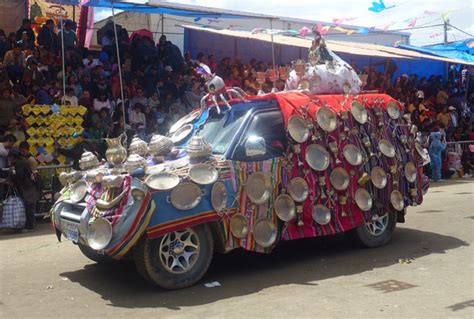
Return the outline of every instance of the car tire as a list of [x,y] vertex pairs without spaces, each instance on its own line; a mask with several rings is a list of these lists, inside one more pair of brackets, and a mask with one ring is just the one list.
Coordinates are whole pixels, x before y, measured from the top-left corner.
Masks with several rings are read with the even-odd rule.
[[114,259],[106,255],[100,254],[95,250],[94,250],[88,246],[80,243],[78,243],[78,246],[81,252],[89,259],[98,263],[110,263],[115,261]]
[[137,270],[142,277],[153,284],[165,289],[178,289],[188,287],[194,284],[201,279],[208,269],[213,256],[214,246],[212,234],[208,225],[204,224],[169,233],[161,237],[154,239],[150,239],[144,235],[134,250],[134,259]]
[[381,216],[377,215],[372,219],[354,229],[350,234],[350,237],[356,240],[357,243],[362,246],[368,248],[374,248],[382,246],[387,244],[391,239],[396,226],[397,218],[397,214],[393,212],[388,212]]

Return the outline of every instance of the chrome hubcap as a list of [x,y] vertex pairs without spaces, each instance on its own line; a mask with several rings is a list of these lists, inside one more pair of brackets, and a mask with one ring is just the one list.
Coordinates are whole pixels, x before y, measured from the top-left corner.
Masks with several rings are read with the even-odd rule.
[[176,231],[165,235],[160,244],[159,250],[160,260],[163,266],[169,271],[173,273],[183,273],[189,271],[194,265],[198,258],[199,252],[199,242],[197,234],[190,228],[180,231]]
[[366,227],[369,233],[374,236],[378,236],[384,233],[388,225],[388,222],[389,218],[388,213],[385,213],[385,214],[381,216],[377,215],[372,216],[371,221],[370,219],[367,223],[366,221]]

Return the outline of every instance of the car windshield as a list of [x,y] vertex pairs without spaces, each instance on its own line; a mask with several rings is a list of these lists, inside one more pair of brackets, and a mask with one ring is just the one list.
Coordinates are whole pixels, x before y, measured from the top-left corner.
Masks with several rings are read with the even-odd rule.
[[239,116],[232,121],[229,121],[229,113],[221,114],[212,114],[216,112],[211,112],[209,118],[200,133],[212,146],[213,153],[218,154],[224,154],[227,150],[233,138],[241,124],[244,118],[245,112],[240,113],[242,114],[236,114]]

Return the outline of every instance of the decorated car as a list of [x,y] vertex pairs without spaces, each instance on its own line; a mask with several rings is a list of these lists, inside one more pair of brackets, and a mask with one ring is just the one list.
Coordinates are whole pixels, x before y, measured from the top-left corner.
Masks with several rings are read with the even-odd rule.
[[[385,245],[391,238],[397,222],[404,222],[407,207],[421,204],[428,183],[422,172],[428,154],[415,140],[415,130],[408,117],[404,117],[400,104],[385,94],[360,94],[357,79],[341,83],[340,92],[333,95],[311,94],[311,81],[319,67],[308,65],[298,74],[293,74],[288,82],[296,89],[249,97],[238,89],[227,89],[219,77],[209,75],[207,83],[208,92],[198,108],[177,122],[170,130],[168,136],[154,135],[148,144],[135,136],[126,150],[124,136],[108,140],[107,162],[100,163],[94,154],[85,152],[81,160],[81,171],[62,174],[60,178],[65,186],[52,210],[52,221],[59,239],[62,235],[73,241],[86,256],[98,262],[133,258],[139,272],[144,278],[161,287],[171,289],[187,287],[195,283],[206,273],[215,251],[222,253],[238,248],[269,254],[279,241],[331,235],[346,232],[367,248]],[[331,61],[327,69],[333,76],[340,67],[354,72],[336,61]]]

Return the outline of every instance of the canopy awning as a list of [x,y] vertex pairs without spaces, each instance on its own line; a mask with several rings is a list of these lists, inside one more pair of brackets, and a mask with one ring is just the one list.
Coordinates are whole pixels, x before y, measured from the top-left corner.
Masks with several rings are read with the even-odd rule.
[[410,50],[426,54],[444,57],[454,59],[462,60],[466,62],[474,62],[474,38],[470,38],[462,41],[459,41],[446,44],[440,44],[420,47],[408,45],[400,45],[397,47],[404,49]]
[[[186,17],[199,18],[262,18],[275,19],[277,18],[268,15],[248,13],[241,12],[230,10],[217,9],[206,7],[180,4],[164,2],[156,0],[152,0],[147,3],[141,3],[106,0],[89,0],[83,5],[93,7],[112,8],[125,11],[149,14],[166,14]],[[61,1],[68,1],[66,0],[58,0]]]
[[[372,44],[326,40],[326,44],[332,51],[342,53],[365,56],[384,58],[417,59],[425,59],[446,62],[463,64],[474,65],[474,62],[468,62],[461,60],[435,56],[398,48]],[[254,40],[272,43],[271,35],[267,34],[254,34],[248,31],[220,30],[195,26],[183,25],[184,28],[194,30],[211,33],[218,35],[244,39]],[[274,35],[273,40],[274,44],[309,49],[313,40],[310,39],[293,37],[282,35]]]

